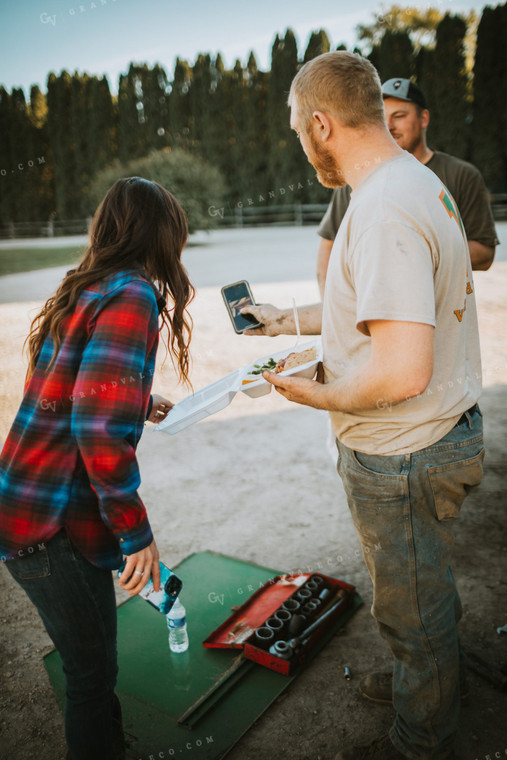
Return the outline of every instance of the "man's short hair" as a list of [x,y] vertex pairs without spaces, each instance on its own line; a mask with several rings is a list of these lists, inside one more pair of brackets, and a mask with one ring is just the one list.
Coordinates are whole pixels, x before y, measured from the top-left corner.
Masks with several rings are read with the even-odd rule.
[[322,54],[303,65],[293,80],[289,96],[289,106],[296,97],[301,130],[307,131],[310,126],[313,112],[318,110],[332,114],[336,118],[346,127],[357,128],[368,125],[385,125],[385,118],[380,79],[374,66],[362,56],[344,51],[336,51]]

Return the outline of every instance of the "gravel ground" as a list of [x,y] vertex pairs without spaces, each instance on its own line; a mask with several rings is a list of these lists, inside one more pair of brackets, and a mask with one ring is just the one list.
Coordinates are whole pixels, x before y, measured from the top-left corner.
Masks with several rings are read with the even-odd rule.
[[[229,756],[233,760],[330,760],[339,747],[353,740],[366,740],[390,726],[393,715],[391,708],[371,705],[358,697],[356,685],[362,673],[389,666],[389,655],[370,616],[371,588],[339,480],[329,452],[327,414],[295,406],[273,393],[255,400],[239,394],[224,411],[172,437],[147,428],[139,448],[143,495],[163,559],[171,566],[195,551],[213,550],[272,567],[319,569],[355,584],[366,602],[346,627],[244,737]],[[475,274],[483,357],[485,390],[482,399],[487,450],[484,484],[468,498],[456,527],[455,571],[465,611],[461,627],[464,644],[489,662],[492,670],[507,663],[507,637],[496,634],[496,628],[507,623],[507,547],[505,521],[507,470],[505,463],[507,412],[507,258],[505,243],[491,270]],[[220,286],[242,278],[249,279],[257,300],[288,306],[294,296],[298,304],[313,302],[318,295],[313,273],[317,240],[314,228],[264,228],[252,230],[225,230],[197,237],[198,246],[188,247],[184,260],[199,291],[191,309],[194,321],[192,381],[196,389],[272,350],[292,345],[292,338],[248,338],[234,335],[221,301]],[[39,619],[5,569],[0,566],[0,760],[57,760],[65,755],[62,718],[41,658],[52,647]],[[2,362],[0,385],[0,442],[4,439],[20,401],[25,366],[21,351],[30,316],[59,282],[65,270],[60,268],[0,278],[0,355]],[[471,696],[461,713],[457,750],[462,760],[479,760],[507,755],[506,696],[474,672],[470,675]],[[153,388],[177,402],[187,394],[176,384],[169,361],[157,371]],[[343,664],[352,668],[352,681],[343,679]],[[507,223],[498,224],[499,235],[507,240]],[[272,494],[277,494],[280,507],[273,510]]]

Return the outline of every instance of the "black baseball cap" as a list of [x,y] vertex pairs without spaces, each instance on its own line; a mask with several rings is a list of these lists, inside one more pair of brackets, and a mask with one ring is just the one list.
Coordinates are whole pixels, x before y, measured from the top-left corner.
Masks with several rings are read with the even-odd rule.
[[402,78],[391,78],[382,85],[382,90],[383,98],[394,97],[402,100],[416,103],[424,109],[428,108],[425,96],[420,88],[408,79]]

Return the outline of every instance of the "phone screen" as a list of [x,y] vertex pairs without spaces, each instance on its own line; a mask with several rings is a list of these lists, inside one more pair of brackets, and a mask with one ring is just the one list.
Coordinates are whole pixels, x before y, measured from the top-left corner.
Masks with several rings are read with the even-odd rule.
[[241,314],[241,309],[249,305],[255,305],[248,283],[245,281],[241,281],[222,288],[222,294],[232,321],[236,332],[240,333],[247,329],[251,329],[262,325],[253,316]]

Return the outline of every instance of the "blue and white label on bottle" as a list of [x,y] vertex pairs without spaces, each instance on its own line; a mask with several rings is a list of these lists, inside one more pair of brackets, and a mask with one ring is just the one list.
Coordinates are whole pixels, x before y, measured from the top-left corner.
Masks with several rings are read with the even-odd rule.
[[174,619],[169,617],[167,617],[167,623],[169,628],[171,628],[175,629],[183,627],[186,623],[186,616],[182,616],[184,617]]

